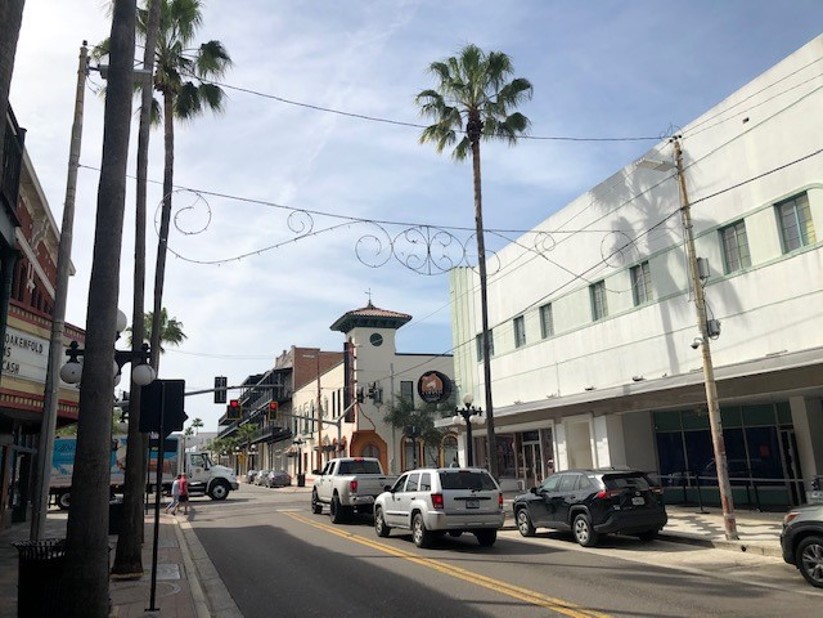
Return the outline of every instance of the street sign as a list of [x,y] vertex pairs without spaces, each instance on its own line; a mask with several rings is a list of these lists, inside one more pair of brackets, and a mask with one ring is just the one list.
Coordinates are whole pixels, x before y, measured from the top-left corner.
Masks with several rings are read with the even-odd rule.
[[187,417],[184,411],[184,401],[185,381],[180,379],[163,380],[159,379],[147,385],[142,387],[141,399],[140,430],[143,433],[162,431],[166,436],[174,431],[182,431],[184,423]]

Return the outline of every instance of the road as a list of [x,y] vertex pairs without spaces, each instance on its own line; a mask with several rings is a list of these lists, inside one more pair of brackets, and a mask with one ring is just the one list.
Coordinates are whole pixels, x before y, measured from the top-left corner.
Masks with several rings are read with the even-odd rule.
[[647,545],[631,538],[608,538],[603,547],[583,549],[561,534],[547,533],[525,540],[515,531],[501,533],[493,549],[481,549],[472,535],[440,540],[431,550],[418,550],[404,532],[394,531],[389,539],[377,538],[370,518],[362,517],[347,525],[331,525],[328,516],[311,514],[308,493],[290,488],[274,490],[244,485],[225,502],[194,501],[193,528],[243,615],[248,618],[276,616],[351,616],[366,617],[505,616],[513,618],[540,616],[603,617],[782,616],[823,616],[823,593],[809,587],[795,570],[778,559],[657,541]]

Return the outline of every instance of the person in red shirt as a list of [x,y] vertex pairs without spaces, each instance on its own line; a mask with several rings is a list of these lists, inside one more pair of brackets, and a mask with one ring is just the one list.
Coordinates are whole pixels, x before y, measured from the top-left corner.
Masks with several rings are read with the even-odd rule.
[[179,477],[179,504],[183,507],[184,515],[188,515],[188,489],[187,478],[185,474],[180,474]]

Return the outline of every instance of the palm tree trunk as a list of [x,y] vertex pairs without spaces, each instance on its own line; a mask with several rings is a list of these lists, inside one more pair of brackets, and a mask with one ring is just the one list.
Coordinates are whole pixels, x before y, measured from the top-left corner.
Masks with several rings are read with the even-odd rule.
[[494,479],[499,479],[495,430],[494,425],[492,394],[489,321],[488,316],[487,280],[485,253],[485,247],[482,206],[480,145],[479,141],[483,123],[477,118],[470,118],[466,128],[471,141],[473,170],[476,232],[478,253],[478,263],[480,284],[483,361],[488,448],[488,460],[489,470]]
[[161,334],[162,300],[168,239],[172,204],[174,158],[174,94],[170,91],[164,91],[164,120],[165,160],[164,164],[163,201],[155,273],[154,302],[151,337],[152,366],[159,372],[159,365]]
[[[139,431],[140,419],[141,387],[132,383],[130,389],[129,423],[124,484],[123,517],[120,527],[112,573],[125,576],[141,577],[143,573],[142,556],[142,544],[144,536],[144,496],[148,454],[148,438]],[[145,338],[144,306],[145,302],[147,172],[152,99],[152,81],[145,76],[141,96],[141,107],[137,159],[137,190],[135,216],[134,282],[132,330],[132,351],[139,351]],[[143,63],[143,68],[152,74],[154,66],[154,53],[159,26],[160,0],[149,0],[150,4]]]
[[112,15],[110,62],[105,107],[103,149],[98,195],[93,261],[89,292],[83,376],[80,389],[80,409],[72,489],[72,506],[68,517],[65,560],[70,567],[64,574],[62,615],[71,617],[104,618],[109,615],[108,578],[109,562],[108,529],[114,348],[113,343],[116,326],[123,221],[124,217],[128,152],[132,106],[132,68],[134,55],[136,0],[115,0]]

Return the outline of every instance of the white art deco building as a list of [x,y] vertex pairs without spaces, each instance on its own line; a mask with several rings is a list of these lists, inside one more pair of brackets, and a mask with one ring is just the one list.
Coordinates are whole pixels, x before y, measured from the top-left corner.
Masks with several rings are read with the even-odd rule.
[[[698,485],[705,501],[717,496],[693,290],[691,286],[672,141],[663,142],[554,214],[496,255],[500,266],[489,274],[488,291],[493,343],[491,365],[499,466],[503,476],[530,486],[554,469],[628,465],[662,475],[669,499],[695,499]],[[700,258],[708,316],[721,331],[710,340],[729,466],[736,504],[780,507],[801,501],[811,479],[823,472],[823,93],[823,39],[821,35],[682,129],[683,174],[691,209],[696,252]],[[464,267],[451,272],[455,377],[461,392],[483,393],[479,288],[476,272]],[[488,457],[482,428],[475,433],[475,451]]]

